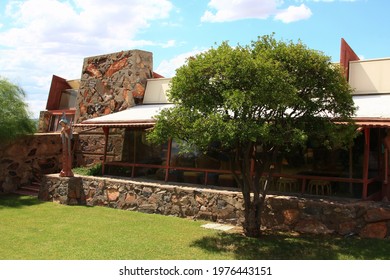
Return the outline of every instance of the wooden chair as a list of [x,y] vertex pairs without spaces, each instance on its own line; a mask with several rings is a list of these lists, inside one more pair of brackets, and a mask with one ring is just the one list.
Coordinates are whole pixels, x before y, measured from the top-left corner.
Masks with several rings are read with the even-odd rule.
[[331,184],[329,181],[325,180],[311,180],[308,185],[308,189],[309,193],[319,195],[332,195]]
[[297,179],[291,178],[280,177],[277,183],[277,190],[281,192],[297,192],[298,190],[298,183]]

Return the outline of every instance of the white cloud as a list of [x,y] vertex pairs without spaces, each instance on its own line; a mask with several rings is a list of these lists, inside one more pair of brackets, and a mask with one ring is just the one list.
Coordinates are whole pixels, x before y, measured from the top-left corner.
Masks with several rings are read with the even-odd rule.
[[208,5],[210,9],[205,12],[201,19],[202,22],[219,22],[232,21],[246,18],[250,18],[265,19],[276,12],[276,7],[280,4],[281,0],[264,0],[260,1],[256,0],[235,0],[231,1],[221,0],[211,0]]
[[176,56],[168,60],[162,60],[158,66],[155,70],[155,72],[165,77],[169,78],[175,76],[176,72],[176,68],[177,69],[186,63],[187,58],[191,57],[204,51],[206,50],[192,50],[194,51],[184,53]]
[[275,20],[280,20],[285,23],[289,23],[293,22],[310,18],[312,14],[311,10],[306,6],[306,5],[302,4],[299,6],[290,6],[286,9],[279,12],[275,15]]
[[296,2],[355,2],[359,0],[357,0],[296,0]]
[[163,49],[164,48],[167,48],[172,47],[176,45],[176,41],[174,40],[171,40],[167,41],[168,42],[162,44]]
[[208,8],[201,18],[201,22],[222,22],[233,21],[243,19],[266,19],[274,15],[276,20],[280,20],[285,23],[288,23],[309,18],[312,14],[310,9],[306,5],[302,4],[299,6],[290,6],[286,9],[279,8],[284,4],[284,0],[235,0],[231,1],[219,0],[209,0]]
[[39,111],[45,108],[42,104],[46,104],[51,78],[53,74],[69,79],[80,79],[83,57],[147,46],[159,46],[170,47],[174,45],[174,41],[168,41],[164,43],[147,40],[137,40],[137,35],[150,26],[151,22],[168,18],[173,6],[169,0],[133,0],[129,1],[115,0],[23,0],[9,0],[4,11],[0,11],[1,16],[0,31],[0,76],[4,76],[21,85],[27,94],[27,100],[30,105],[30,109],[36,118]]

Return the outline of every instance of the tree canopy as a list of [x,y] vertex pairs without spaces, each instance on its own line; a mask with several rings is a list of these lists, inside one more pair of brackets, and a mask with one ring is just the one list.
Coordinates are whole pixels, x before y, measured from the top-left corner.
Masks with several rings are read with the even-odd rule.
[[[216,47],[188,59],[186,64],[179,68],[172,80],[169,98],[176,106],[161,113],[157,118],[156,126],[149,136],[150,141],[159,142],[172,138],[180,141],[182,148],[196,148],[202,151],[213,149],[230,157],[239,169],[239,173],[232,171],[244,195],[246,215],[246,222],[244,228],[249,236],[259,235],[260,214],[268,188],[259,184],[259,177],[266,173],[272,180],[272,171],[280,154],[305,143],[309,137],[328,147],[345,145],[350,142],[353,136],[352,126],[340,126],[335,120],[350,122],[355,110],[351,94],[352,90],[343,75],[339,66],[330,62],[330,58],[318,51],[310,49],[301,42],[295,43],[275,40],[274,36],[263,36],[249,45],[231,47],[227,41]],[[255,174],[250,170],[253,163],[255,167]]]
[[31,119],[27,109],[27,105],[24,101],[25,93],[23,89],[4,78],[0,77],[0,143],[4,144],[13,139],[26,134],[30,134],[34,132],[36,127],[34,121]]

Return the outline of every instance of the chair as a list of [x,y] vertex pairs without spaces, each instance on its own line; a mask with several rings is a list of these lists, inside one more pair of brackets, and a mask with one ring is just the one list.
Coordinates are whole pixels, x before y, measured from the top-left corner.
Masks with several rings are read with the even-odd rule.
[[325,180],[311,180],[308,185],[308,189],[309,193],[319,195],[331,195],[332,193],[331,188],[331,184],[329,181]]
[[268,177],[262,176],[259,180],[260,186],[263,190],[265,182],[267,181],[267,187],[268,191],[274,191],[278,189],[275,189],[275,187],[274,180],[268,181]]
[[280,177],[277,183],[277,190],[281,192],[297,192],[298,190],[298,183],[296,179],[292,178],[290,178]]
[[[219,174],[218,178],[218,182],[219,186],[236,188],[237,186],[237,184],[234,177],[231,173],[226,173],[222,174]],[[227,161],[221,161],[220,165],[220,169],[223,170],[230,170],[230,163]]]

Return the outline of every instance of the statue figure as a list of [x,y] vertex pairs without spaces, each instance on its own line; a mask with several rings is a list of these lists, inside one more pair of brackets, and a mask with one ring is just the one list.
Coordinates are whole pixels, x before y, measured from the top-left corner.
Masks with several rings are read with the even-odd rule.
[[64,177],[73,177],[74,175],[71,169],[72,169],[72,161],[71,148],[72,132],[71,127],[68,120],[66,119],[65,114],[64,112],[59,122],[62,128],[61,129],[62,149],[62,169],[59,176]]

